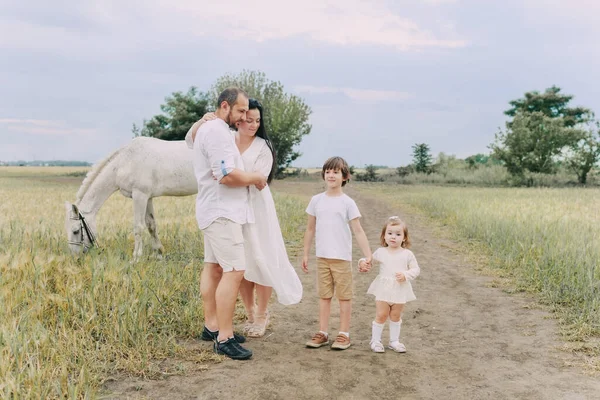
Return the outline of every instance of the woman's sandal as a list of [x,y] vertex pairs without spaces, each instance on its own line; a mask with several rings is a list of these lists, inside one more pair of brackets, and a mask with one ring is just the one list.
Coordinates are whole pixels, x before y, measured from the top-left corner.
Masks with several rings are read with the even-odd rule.
[[385,351],[384,347],[382,343],[378,341],[372,341],[370,345],[371,345],[371,349],[373,352],[380,353],[384,353]]
[[251,315],[247,313],[247,317],[246,322],[245,322],[243,327],[243,331],[242,331],[244,335],[247,335],[254,325],[254,322],[256,318],[254,315],[254,310]]
[[255,322],[250,328],[247,333],[247,337],[258,338],[263,337],[270,322],[270,316],[268,311],[267,311],[264,316],[265,318],[263,323],[261,324],[257,322],[256,322],[258,315],[255,316]]
[[253,322],[250,322],[250,320],[246,320],[246,321],[244,324],[242,331],[244,335],[247,335],[249,331],[253,328],[254,324]]

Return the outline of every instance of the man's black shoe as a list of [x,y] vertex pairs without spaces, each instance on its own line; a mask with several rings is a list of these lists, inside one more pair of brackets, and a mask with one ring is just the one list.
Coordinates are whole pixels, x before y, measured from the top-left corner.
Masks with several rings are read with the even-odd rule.
[[243,347],[233,338],[229,338],[228,340],[222,343],[215,340],[214,349],[217,354],[225,355],[228,357],[235,360],[242,360],[249,359],[253,355],[252,351]]
[[[201,340],[206,341],[216,341],[218,337],[219,331],[211,332],[213,331],[208,330],[206,326],[205,325],[203,331],[201,335]],[[247,340],[244,336],[240,335],[234,333],[234,339],[239,343],[243,343]]]

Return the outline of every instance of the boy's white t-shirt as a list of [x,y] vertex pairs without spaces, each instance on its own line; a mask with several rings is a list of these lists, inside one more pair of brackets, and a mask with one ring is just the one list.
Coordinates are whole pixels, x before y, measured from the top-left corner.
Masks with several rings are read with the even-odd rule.
[[338,259],[343,260],[352,261],[352,236],[349,224],[349,221],[361,217],[359,210],[355,202],[350,197],[345,194],[338,196],[327,196],[325,192],[320,194],[313,196],[306,210],[308,214],[316,217],[316,256],[322,258]]

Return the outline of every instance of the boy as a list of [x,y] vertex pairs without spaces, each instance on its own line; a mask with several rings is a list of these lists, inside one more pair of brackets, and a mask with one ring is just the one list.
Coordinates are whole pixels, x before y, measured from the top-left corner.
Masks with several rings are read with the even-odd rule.
[[350,179],[348,163],[341,157],[331,157],[324,163],[322,170],[322,177],[326,183],[326,192],[313,196],[306,210],[308,214],[308,221],[304,239],[304,253],[302,265],[304,272],[308,273],[308,258],[312,242],[316,231],[317,280],[318,284],[320,329],[306,345],[310,348],[316,348],[329,344],[328,329],[331,301],[335,290],[340,306],[340,331],[332,345],[332,349],[343,350],[350,346],[349,330],[353,289],[352,274],[352,239],[351,228],[369,267],[371,262],[371,252],[368,241],[359,221],[361,215],[355,202],[343,192],[343,188]]

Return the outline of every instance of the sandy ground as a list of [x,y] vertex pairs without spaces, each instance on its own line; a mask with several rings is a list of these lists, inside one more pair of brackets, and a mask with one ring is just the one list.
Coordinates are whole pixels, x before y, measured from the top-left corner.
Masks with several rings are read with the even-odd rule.
[[[355,290],[351,331],[352,347],[342,352],[328,348],[308,349],[303,345],[317,329],[318,304],[313,259],[311,274],[304,274],[299,267],[299,260],[293,260],[304,285],[304,298],[299,305],[285,307],[275,303],[271,307],[272,323],[264,338],[248,340],[247,346],[255,352],[249,361],[227,361],[209,365],[205,371],[188,371],[184,375],[155,380],[124,378],[105,384],[107,398],[196,399],[533,399],[600,399],[600,379],[568,365],[575,357],[556,348],[561,345],[556,323],[549,315],[535,306],[531,299],[505,293],[486,284],[492,279],[477,274],[456,249],[457,245],[451,241],[437,237],[423,220],[349,188],[346,192],[355,199],[363,215],[362,224],[375,250],[382,222],[391,215],[399,215],[408,222],[413,244],[412,248],[421,266],[421,276],[412,284],[418,299],[407,305],[403,318],[401,339],[409,351],[404,355],[389,350],[382,354],[371,353],[369,342],[375,307],[373,298],[365,293],[376,272],[376,267],[368,274],[355,273]],[[277,190],[299,194],[318,193],[321,186],[314,183],[278,183]],[[334,305],[329,333],[335,337],[339,325],[338,308]],[[199,341],[192,346],[210,349],[210,344]],[[362,257],[355,243],[354,259]],[[388,328],[386,323],[383,344],[387,344]]]

